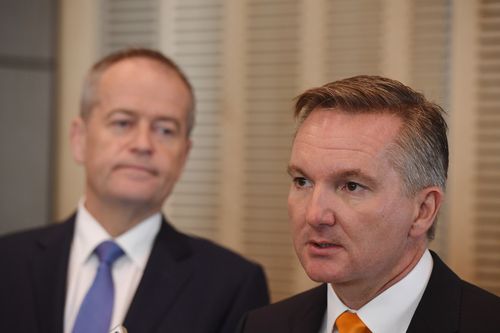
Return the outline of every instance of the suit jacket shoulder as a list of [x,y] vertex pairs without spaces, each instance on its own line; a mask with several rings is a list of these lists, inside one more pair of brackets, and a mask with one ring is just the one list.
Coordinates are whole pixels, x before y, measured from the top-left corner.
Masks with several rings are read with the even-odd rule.
[[319,331],[325,312],[327,303],[326,296],[326,283],[317,287],[304,292],[281,301],[248,313],[240,325],[239,331],[247,333],[262,333],[301,332],[315,332]]
[[422,332],[437,332],[441,333],[452,332],[480,332],[484,333],[493,332],[498,332],[500,328],[500,298],[488,292],[460,279],[435,253],[431,252],[433,257],[434,264],[430,279],[410,324],[407,332],[413,333]]
[[152,251],[140,283],[126,317],[124,325],[130,332],[156,332],[233,333],[243,314],[252,309],[268,304],[269,300],[267,285],[263,270],[260,266],[227,249],[201,238],[189,236],[178,231],[165,221],[162,225],[153,245]]
[[64,223],[53,224],[49,226],[21,232],[0,237],[0,265],[2,272],[0,280],[0,331],[11,332],[62,332],[65,296],[67,267],[74,225],[74,215]]

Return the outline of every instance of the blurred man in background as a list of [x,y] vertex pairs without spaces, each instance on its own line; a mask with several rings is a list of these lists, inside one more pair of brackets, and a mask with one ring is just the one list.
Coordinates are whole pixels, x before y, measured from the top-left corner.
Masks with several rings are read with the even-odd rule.
[[268,291],[262,267],[206,240],[187,236],[175,230],[162,214],[161,209],[182,172],[191,146],[190,134],[194,124],[194,99],[192,87],[180,69],[161,53],[146,49],[130,49],[111,54],[96,63],[88,74],[83,89],[80,114],[71,125],[71,145],[75,160],[84,166],[86,177],[85,192],[76,213],[63,223],[0,238],[0,265],[3,271],[0,275],[0,332],[29,332],[104,333],[121,323],[130,333],[177,332],[233,333],[241,317],[246,311],[268,303]]

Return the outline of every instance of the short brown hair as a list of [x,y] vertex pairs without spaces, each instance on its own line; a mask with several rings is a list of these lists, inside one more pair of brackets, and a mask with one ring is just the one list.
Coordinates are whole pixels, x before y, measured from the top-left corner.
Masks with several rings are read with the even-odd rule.
[[[447,125],[443,116],[445,112],[440,106],[427,100],[423,95],[398,81],[378,76],[361,75],[329,83],[319,87],[308,90],[296,98],[295,114],[297,129],[313,110],[318,108],[351,113],[388,113],[399,117],[403,122],[402,126],[394,145],[390,152],[391,162],[402,177],[405,185],[405,190],[408,195],[414,195],[418,191],[430,186],[438,186],[444,191],[446,186],[449,158],[447,135]],[[434,238],[435,228],[435,222],[428,232],[428,239]]]
[[195,100],[193,88],[186,76],[177,64],[160,52],[155,50],[144,48],[128,48],[111,53],[101,59],[92,66],[88,73],[84,82],[80,103],[80,116],[84,119],[88,118],[92,109],[98,102],[98,96],[96,91],[97,85],[103,73],[111,66],[125,59],[138,58],[144,58],[156,61],[176,73],[188,89],[190,96],[190,104],[187,113],[187,133],[190,134],[195,122]]

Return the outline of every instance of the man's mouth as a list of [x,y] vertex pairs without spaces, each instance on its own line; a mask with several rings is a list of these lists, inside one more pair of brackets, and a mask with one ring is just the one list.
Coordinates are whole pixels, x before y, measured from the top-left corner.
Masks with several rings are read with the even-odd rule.
[[156,175],[157,174],[156,170],[155,170],[152,168],[144,166],[131,164],[121,164],[116,167],[116,169],[133,170],[142,172],[147,173],[152,175]]
[[327,248],[332,247],[337,245],[333,243],[323,242],[313,242],[313,245],[320,248]]
[[324,249],[337,248],[342,246],[337,243],[331,242],[332,241],[322,240],[310,240],[308,244],[314,248],[317,249]]

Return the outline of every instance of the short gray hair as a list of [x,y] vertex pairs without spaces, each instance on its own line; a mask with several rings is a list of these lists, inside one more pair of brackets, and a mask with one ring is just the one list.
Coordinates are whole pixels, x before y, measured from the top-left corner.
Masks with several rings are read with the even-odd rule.
[[177,64],[160,52],[155,50],[144,48],[128,48],[111,53],[106,56],[95,63],[89,71],[84,81],[80,103],[80,116],[85,120],[88,118],[92,110],[98,102],[97,85],[103,73],[111,66],[125,59],[138,58],[144,58],[156,61],[177,74],[181,80],[186,86],[190,95],[190,103],[187,112],[187,132],[189,136],[195,124],[195,100],[193,88],[186,76]]

